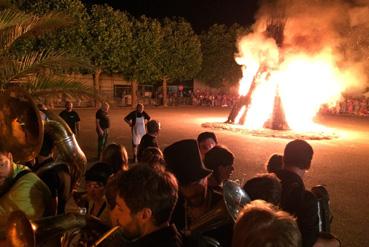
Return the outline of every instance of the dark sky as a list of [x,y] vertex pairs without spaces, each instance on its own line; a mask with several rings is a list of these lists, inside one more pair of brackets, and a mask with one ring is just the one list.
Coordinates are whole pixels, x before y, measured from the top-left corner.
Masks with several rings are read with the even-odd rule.
[[215,23],[230,25],[237,22],[242,25],[248,25],[254,21],[254,15],[257,8],[257,0],[115,0],[85,0],[83,1],[89,4],[97,4],[106,3],[112,6],[113,8],[125,10],[134,15],[137,16],[144,14],[150,17],[158,18],[176,16],[181,16],[188,20],[198,32],[206,29],[210,26]]

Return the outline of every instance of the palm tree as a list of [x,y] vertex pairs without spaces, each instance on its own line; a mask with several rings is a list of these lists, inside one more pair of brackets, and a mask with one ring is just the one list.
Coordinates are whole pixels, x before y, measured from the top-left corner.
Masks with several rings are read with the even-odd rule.
[[40,35],[47,32],[73,24],[73,20],[69,17],[61,13],[51,12],[49,14],[39,17],[31,14],[27,14],[15,9],[8,8],[0,11],[0,90],[4,90],[5,88],[14,86],[24,88],[34,97],[45,97],[62,93],[77,96],[86,95],[93,96],[93,90],[89,87],[80,82],[65,78],[59,74],[67,69],[78,67],[89,67],[83,60],[68,56],[63,52],[58,51],[40,50],[23,53],[14,48],[16,43],[25,39],[31,36]]

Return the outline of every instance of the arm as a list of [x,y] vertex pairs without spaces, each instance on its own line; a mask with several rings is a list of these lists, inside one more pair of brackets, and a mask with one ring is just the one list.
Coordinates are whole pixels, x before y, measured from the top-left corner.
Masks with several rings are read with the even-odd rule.
[[75,113],[76,115],[76,134],[78,135],[80,131],[80,118],[77,112]]
[[131,128],[133,125],[133,123],[132,118],[133,120],[132,116],[133,112],[129,113],[124,119],[124,120]]
[[99,134],[99,135],[103,135],[103,131],[100,125],[100,119],[97,118],[96,121],[96,128]]

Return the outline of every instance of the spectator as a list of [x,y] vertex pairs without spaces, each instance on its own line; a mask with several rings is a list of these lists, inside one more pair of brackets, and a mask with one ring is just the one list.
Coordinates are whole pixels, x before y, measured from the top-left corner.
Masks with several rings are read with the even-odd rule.
[[124,119],[125,122],[131,127],[132,135],[133,158],[133,162],[137,163],[137,148],[140,143],[141,139],[146,133],[145,124],[147,123],[144,121],[148,121],[150,120],[150,116],[144,111],[144,105],[142,104],[137,104],[136,109],[136,110],[129,113]]
[[69,101],[66,101],[65,106],[65,110],[61,111],[59,115],[67,124],[74,134],[78,135],[80,130],[80,126],[79,121],[80,123],[80,118],[77,112],[73,110],[73,103]]

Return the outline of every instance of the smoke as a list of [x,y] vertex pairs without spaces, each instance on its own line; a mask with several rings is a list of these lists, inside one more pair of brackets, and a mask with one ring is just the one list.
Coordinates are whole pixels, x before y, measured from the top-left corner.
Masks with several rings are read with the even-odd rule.
[[271,23],[271,20],[284,23],[284,29],[283,42],[281,46],[282,52],[285,59],[296,54],[309,54],[312,56],[316,56],[323,52],[329,51],[333,57],[337,67],[344,74],[350,74],[349,81],[347,81],[346,92],[352,93],[357,92],[363,92],[368,85],[367,82],[369,67],[369,0],[281,0],[277,1],[267,0],[263,0],[256,16],[256,22],[253,27],[253,33],[265,33],[267,25]]

